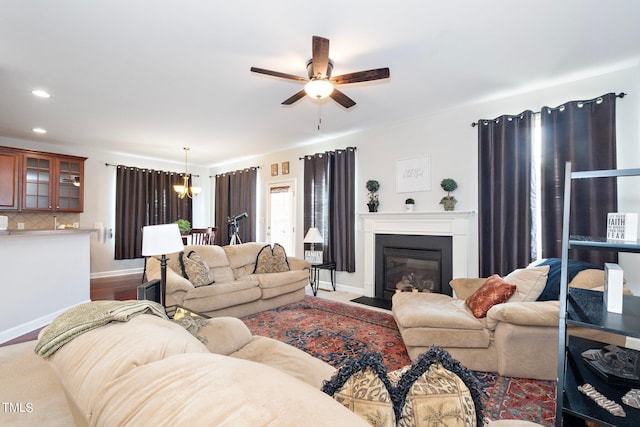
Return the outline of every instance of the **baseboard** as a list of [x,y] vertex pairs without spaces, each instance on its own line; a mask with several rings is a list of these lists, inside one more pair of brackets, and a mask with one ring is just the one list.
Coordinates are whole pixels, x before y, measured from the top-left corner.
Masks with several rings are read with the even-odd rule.
[[103,278],[137,274],[142,275],[144,271],[144,268],[131,268],[133,269],[117,270],[103,272],[91,273],[90,276],[91,279]]
[[[46,315],[22,324],[16,326],[4,331],[0,331],[0,343],[4,343],[11,340],[36,330],[48,325],[58,316],[70,308],[78,304],[74,304],[74,305],[67,307]],[[81,303],[90,301],[87,300]]]
[[[342,285],[336,282],[336,291],[340,291],[350,293],[356,294],[356,295],[360,296],[364,295],[364,290],[365,289],[346,285]],[[330,281],[325,281],[319,280],[319,289],[327,291],[333,291],[333,289]]]

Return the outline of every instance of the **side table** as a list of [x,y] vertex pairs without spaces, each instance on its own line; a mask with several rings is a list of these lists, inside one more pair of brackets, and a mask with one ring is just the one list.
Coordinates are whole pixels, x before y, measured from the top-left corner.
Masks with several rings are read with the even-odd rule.
[[331,261],[318,264],[311,264],[309,272],[309,282],[311,286],[314,296],[316,296],[318,291],[319,285],[319,274],[320,270],[329,270],[330,274],[331,284],[334,292],[336,290],[335,279],[335,275],[336,263]]

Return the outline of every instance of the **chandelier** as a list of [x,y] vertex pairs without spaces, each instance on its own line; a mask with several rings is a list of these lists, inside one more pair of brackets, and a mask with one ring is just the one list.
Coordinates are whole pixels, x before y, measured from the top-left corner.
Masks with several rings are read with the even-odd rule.
[[183,175],[183,185],[174,185],[173,187],[177,194],[179,199],[183,199],[186,197],[192,198],[200,193],[201,188],[188,185],[190,184],[191,176],[188,172],[188,168],[187,155],[189,148],[187,147],[182,147],[185,152],[185,171]]

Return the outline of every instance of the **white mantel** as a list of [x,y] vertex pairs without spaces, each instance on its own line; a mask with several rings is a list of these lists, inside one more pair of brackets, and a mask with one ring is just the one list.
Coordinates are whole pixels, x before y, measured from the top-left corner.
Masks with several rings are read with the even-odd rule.
[[457,211],[445,212],[436,212],[364,213],[358,214],[362,222],[362,230],[364,237],[364,296],[375,297],[375,234],[400,234],[415,235],[452,236],[452,245],[453,277],[477,277],[478,272],[477,261],[473,255],[477,250],[474,245],[475,239],[470,238],[475,231],[472,221],[475,217],[475,211]]

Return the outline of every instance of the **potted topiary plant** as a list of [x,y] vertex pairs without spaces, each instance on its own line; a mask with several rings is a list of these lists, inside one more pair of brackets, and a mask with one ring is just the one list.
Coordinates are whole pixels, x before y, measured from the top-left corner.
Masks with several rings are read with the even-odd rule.
[[447,178],[442,180],[440,184],[442,189],[447,192],[447,196],[443,197],[440,202],[444,207],[444,211],[453,211],[457,202],[457,201],[454,197],[449,194],[457,188],[457,182],[451,178]]
[[176,222],[178,225],[181,234],[187,234],[190,232],[191,228],[191,224],[188,220],[184,219],[178,219]]
[[377,180],[368,180],[366,183],[366,187],[369,192],[368,197],[368,201],[367,205],[369,209],[369,212],[377,212],[378,207],[379,203],[377,192],[381,186]]
[[405,201],[405,210],[408,212],[413,212],[414,210],[415,202],[413,198],[407,198]]

